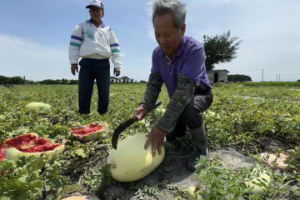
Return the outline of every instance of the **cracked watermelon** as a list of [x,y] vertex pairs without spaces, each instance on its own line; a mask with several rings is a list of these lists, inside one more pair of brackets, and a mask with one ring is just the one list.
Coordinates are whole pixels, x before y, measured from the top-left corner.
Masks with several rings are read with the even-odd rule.
[[38,136],[39,135],[32,133],[31,133],[24,135],[15,137],[15,138],[5,140],[4,143],[3,147],[1,142],[0,145],[0,162],[4,160],[5,158],[5,153],[8,148],[15,147],[19,146],[37,138]]
[[[33,133],[28,133],[30,134],[27,134],[8,139],[4,141],[4,145],[1,149],[0,160],[1,161],[4,159],[15,160],[15,161],[22,157],[30,157],[32,156],[36,158],[36,161],[33,163],[39,164],[43,164],[43,157],[45,156],[49,158],[51,160],[55,159],[58,154],[61,154],[64,149],[64,145],[58,143],[54,144],[50,142],[50,141],[43,138],[39,138],[37,134]],[[5,157],[2,157],[4,153]]]
[[92,123],[85,126],[75,126],[69,130],[73,137],[74,137],[82,141],[86,142],[100,139],[103,135],[104,134],[108,132],[109,128],[108,124],[104,122],[95,122],[97,123]]
[[5,154],[6,148],[3,147],[2,149],[2,145],[0,142],[0,162],[4,160],[5,156]]

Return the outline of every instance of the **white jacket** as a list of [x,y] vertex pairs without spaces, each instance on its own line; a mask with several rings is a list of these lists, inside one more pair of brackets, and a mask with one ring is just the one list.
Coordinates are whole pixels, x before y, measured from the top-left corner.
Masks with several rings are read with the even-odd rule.
[[89,57],[94,58],[96,57],[102,59],[108,59],[112,56],[112,61],[114,65],[114,68],[119,69],[122,67],[122,63],[121,58],[122,57],[119,45],[116,37],[114,33],[109,26],[105,26],[102,20],[100,27],[96,27],[91,20],[87,20],[75,26],[75,27],[72,33],[71,40],[69,48],[69,59],[71,64],[78,64],[79,57]]

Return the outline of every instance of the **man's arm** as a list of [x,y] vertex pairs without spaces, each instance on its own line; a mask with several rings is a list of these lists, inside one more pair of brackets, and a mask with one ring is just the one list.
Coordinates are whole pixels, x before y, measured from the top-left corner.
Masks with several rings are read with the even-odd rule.
[[167,107],[166,111],[164,115],[158,122],[156,126],[162,131],[168,132],[172,132],[175,127],[177,121],[183,111],[193,98],[196,85],[196,82],[192,79],[181,74],[179,74],[177,88],[172,97]]
[[116,71],[116,70],[120,72],[120,71],[122,67],[122,56],[121,52],[117,38],[112,30],[110,30],[110,45],[112,56],[112,61],[114,65],[114,71]]
[[78,63],[80,48],[81,45],[83,40],[83,29],[81,24],[78,25],[77,24],[73,30],[71,37],[69,48],[69,56],[70,64],[78,64]]
[[146,91],[142,100],[140,104],[142,106],[148,111],[152,108],[153,108],[158,98],[160,91],[161,93],[161,89],[163,82],[163,80],[160,74],[156,73],[151,73],[149,77],[149,81],[148,82]]

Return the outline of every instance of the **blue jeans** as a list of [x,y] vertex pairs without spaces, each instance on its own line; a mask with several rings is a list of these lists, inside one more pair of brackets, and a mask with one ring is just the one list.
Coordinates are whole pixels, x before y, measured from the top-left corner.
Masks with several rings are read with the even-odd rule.
[[109,99],[110,77],[110,64],[108,59],[103,59],[101,60],[97,59],[83,58],[79,63],[80,67],[79,76],[79,114],[89,114],[90,112],[91,99],[93,91],[94,82],[96,80],[98,91],[98,113],[102,115],[108,111]]

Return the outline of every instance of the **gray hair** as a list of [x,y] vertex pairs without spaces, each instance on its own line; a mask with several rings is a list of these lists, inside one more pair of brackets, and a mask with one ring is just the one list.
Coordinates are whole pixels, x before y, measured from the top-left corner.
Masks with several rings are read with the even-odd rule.
[[173,17],[174,21],[174,26],[179,29],[181,28],[184,23],[185,25],[186,15],[186,5],[182,3],[178,0],[155,0],[153,4],[153,8],[152,21],[154,24],[154,20],[156,16],[163,16],[161,15],[169,14]]

